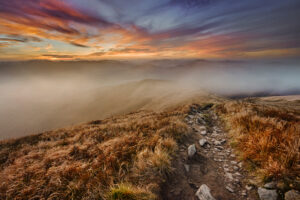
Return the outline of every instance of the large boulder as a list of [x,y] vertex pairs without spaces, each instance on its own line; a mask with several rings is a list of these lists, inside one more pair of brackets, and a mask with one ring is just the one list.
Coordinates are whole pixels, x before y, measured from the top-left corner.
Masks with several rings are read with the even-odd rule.
[[261,200],[277,200],[278,195],[276,191],[277,190],[270,190],[260,187],[258,188],[258,192],[260,199]]
[[206,184],[202,184],[198,190],[195,195],[197,196],[199,200],[215,200],[215,199],[212,195],[211,196],[210,189]]
[[299,200],[300,198],[300,193],[297,191],[295,190],[291,190],[285,193],[285,200]]

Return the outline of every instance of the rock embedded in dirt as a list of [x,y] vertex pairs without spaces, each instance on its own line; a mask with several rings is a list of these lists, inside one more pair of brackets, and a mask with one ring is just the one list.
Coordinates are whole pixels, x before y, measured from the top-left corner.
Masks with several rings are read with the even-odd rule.
[[245,189],[246,187],[246,191],[247,189],[249,191],[253,189],[253,186],[250,185],[246,185]]
[[232,174],[227,172],[226,171],[225,177],[230,180],[230,181],[234,179]]
[[185,118],[192,119],[195,117],[193,115],[189,115]]
[[202,135],[206,135],[207,133],[207,131],[205,130],[203,130],[199,133]]
[[225,149],[221,146],[220,146],[215,147],[219,150],[223,150]]
[[243,165],[241,161],[239,164],[238,162],[238,165],[241,169]]
[[220,141],[221,143],[222,144],[226,143],[226,139],[223,139]]
[[212,133],[211,136],[213,137],[217,137],[219,135],[215,133]]
[[260,199],[261,200],[277,200],[278,195],[276,191],[277,190],[270,190],[260,187],[258,188],[258,192]]
[[300,193],[297,191],[295,190],[291,190],[285,193],[285,200],[299,200],[300,198]]
[[214,149],[216,152],[220,152],[221,150],[217,148],[215,148]]
[[228,185],[225,187],[229,192],[234,193],[234,190],[232,186],[230,185]]
[[197,196],[199,200],[217,200],[211,195],[210,191],[210,189],[206,184],[202,184],[198,190],[195,195]]
[[241,193],[242,196],[246,197],[247,195],[246,189],[245,191],[244,189]]
[[225,172],[229,172],[231,170],[227,168],[224,168],[224,169]]
[[206,146],[204,145],[208,142],[207,141],[206,139],[200,139],[199,142],[200,146],[203,146],[201,147]]
[[191,157],[189,158],[193,157],[196,152],[196,147],[194,143],[192,146],[191,144],[188,148],[188,157]]
[[235,172],[234,175],[238,176],[242,176],[241,175],[239,172]]
[[188,172],[190,171],[190,166],[188,164],[184,164],[184,167],[187,173]]
[[237,184],[241,183],[240,182],[240,181],[237,177],[235,180],[234,178],[234,183]]
[[275,189],[276,187],[276,182],[272,182],[274,181],[267,183],[264,185],[264,188],[271,189]]
[[235,161],[231,161],[231,164],[236,165],[238,163]]
[[198,124],[205,124],[205,122],[202,118],[198,118],[197,121]]

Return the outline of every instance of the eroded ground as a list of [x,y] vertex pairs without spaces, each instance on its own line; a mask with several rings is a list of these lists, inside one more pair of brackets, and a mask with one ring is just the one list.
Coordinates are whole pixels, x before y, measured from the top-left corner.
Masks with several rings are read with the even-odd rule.
[[[189,114],[186,118],[186,121],[190,128],[191,132],[180,145],[179,152],[173,164],[175,171],[169,178],[163,189],[163,199],[168,200],[197,200],[199,199],[195,194],[201,185],[205,184],[210,188],[212,196],[216,199],[222,200],[245,199],[258,199],[253,187],[247,184],[247,177],[246,173],[243,169],[243,164],[237,161],[236,156],[231,148],[229,144],[228,134],[224,131],[218,118],[210,106],[202,107],[195,105],[191,107]],[[188,148],[195,143],[196,153],[191,157],[188,156]]]

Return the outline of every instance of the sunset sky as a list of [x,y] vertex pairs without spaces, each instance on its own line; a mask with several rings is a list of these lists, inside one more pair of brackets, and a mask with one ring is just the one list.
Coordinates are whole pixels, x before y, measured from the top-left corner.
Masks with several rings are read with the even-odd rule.
[[0,0],[0,60],[28,60],[32,59],[71,60],[85,59],[89,60],[129,58],[197,58],[220,59],[247,59],[300,58],[300,0],[294,0]]

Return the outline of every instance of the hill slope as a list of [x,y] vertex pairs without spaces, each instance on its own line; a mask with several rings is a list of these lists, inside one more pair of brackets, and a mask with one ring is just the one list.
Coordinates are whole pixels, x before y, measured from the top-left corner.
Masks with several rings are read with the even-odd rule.
[[[260,192],[266,190],[283,199],[286,192],[292,189],[300,190],[299,171],[300,167],[299,144],[299,116],[298,101],[293,99],[289,104],[297,107],[283,106],[282,101],[269,101],[259,98],[239,100],[235,101],[205,97],[206,99],[191,100],[175,105],[158,107],[156,112],[142,110],[124,115],[114,116],[106,119],[93,121],[68,128],[45,132],[41,134],[0,142],[0,199],[96,199],[115,200],[164,199],[180,200],[201,199],[201,195],[208,193],[218,199],[228,200],[237,199],[259,199]],[[274,188],[265,189],[261,186],[271,181],[275,182]]]
[[165,176],[171,171],[171,156],[177,148],[177,141],[187,132],[187,127],[183,120],[183,111],[173,111],[158,113],[141,111],[136,113],[110,118],[100,121],[95,121],[65,129],[61,129],[0,143],[0,199],[108,199],[118,195],[118,190],[127,189],[135,199],[153,199],[158,193],[160,184]]

